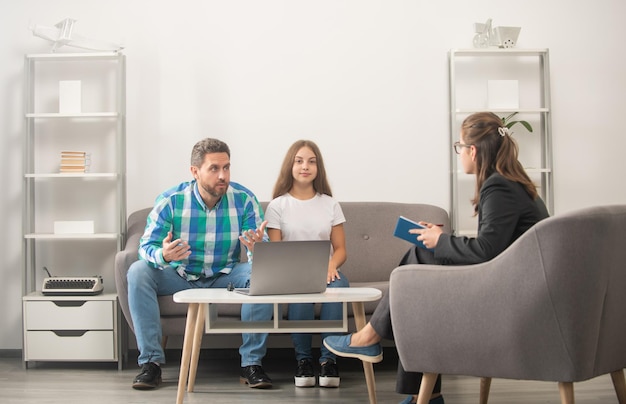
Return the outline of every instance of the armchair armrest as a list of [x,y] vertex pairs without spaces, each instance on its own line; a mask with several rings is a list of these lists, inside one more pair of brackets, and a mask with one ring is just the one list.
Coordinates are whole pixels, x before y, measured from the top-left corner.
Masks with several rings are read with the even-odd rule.
[[138,260],[138,250],[139,242],[144,230],[146,223],[146,218],[151,208],[146,208],[133,213],[128,217],[127,232],[127,237],[124,249],[118,252],[115,257],[115,281],[120,307],[131,329],[134,333],[134,328],[131,319],[128,303],[128,288],[126,275],[131,264]]

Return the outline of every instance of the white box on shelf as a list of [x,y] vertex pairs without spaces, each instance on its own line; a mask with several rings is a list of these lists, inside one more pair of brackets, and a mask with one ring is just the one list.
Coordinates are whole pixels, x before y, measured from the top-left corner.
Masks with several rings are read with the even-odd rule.
[[488,95],[487,99],[488,109],[519,109],[519,84],[518,80],[488,80],[487,86],[488,88]]
[[80,113],[82,108],[81,91],[81,81],[77,80],[59,81],[59,113]]
[[94,234],[94,221],[54,221],[54,234]]

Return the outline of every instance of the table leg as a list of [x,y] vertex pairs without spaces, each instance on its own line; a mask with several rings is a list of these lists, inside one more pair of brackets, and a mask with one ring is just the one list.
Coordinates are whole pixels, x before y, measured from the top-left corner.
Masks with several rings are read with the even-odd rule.
[[196,303],[189,303],[188,308],[184,338],[179,377],[176,404],[182,404],[183,402],[188,375],[193,339],[193,333],[195,330],[195,323],[197,319],[197,314],[200,304]]
[[[373,364],[369,362],[362,361],[370,403],[371,404],[376,404],[377,402],[375,380],[373,368]],[[357,331],[363,328],[366,324],[364,308],[364,302],[353,302],[352,304],[355,323]]]
[[187,391],[192,392],[195,385],[199,355],[201,348],[202,339],[204,332],[204,328],[206,308],[206,304],[200,304],[197,313],[194,333],[190,364],[189,377]]

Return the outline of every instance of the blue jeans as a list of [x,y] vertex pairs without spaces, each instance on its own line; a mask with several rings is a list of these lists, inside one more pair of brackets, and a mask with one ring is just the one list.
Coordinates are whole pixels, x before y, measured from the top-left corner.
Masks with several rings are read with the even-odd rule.
[[[297,361],[304,359],[312,359],[312,334],[295,333],[291,335]],[[310,320],[314,319],[314,303],[302,303],[300,304],[289,304],[288,311],[288,320]],[[343,315],[342,307],[342,303],[321,303],[320,320],[341,320]],[[328,360],[336,361],[336,355],[331,352],[321,343],[319,363],[325,362]],[[340,272],[341,279],[335,280],[326,286],[330,288],[345,287],[349,287],[349,282],[345,274]],[[330,335],[337,335],[332,333],[321,333],[322,340]]]
[[[249,287],[251,268],[250,263],[238,263],[229,274],[217,274],[210,278],[204,278],[190,282],[180,276],[173,267],[167,267],[162,270],[153,268],[143,260],[139,260],[131,265],[127,274],[129,307],[139,350],[138,364],[142,365],[149,362],[165,363],[165,355],[161,345],[162,337],[160,314],[157,297],[164,295],[171,295],[179,291],[194,288],[226,288],[230,282],[235,287]],[[242,334],[243,343],[240,348],[241,366],[260,365],[266,352],[267,333],[257,333],[253,334]],[[270,320],[272,316],[272,305],[259,305],[243,304],[240,317],[245,321],[257,321]]]

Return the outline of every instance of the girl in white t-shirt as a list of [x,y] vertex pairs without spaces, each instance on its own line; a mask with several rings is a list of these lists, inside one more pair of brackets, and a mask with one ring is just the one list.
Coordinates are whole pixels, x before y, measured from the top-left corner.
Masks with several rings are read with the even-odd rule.
[[[346,261],[345,235],[343,225],[345,218],[339,204],[332,196],[331,188],[328,183],[321,153],[317,145],[310,140],[299,140],[290,147],[283,162],[281,170],[273,191],[273,199],[266,208],[267,232],[271,241],[322,240],[331,240],[332,252],[329,260],[327,281],[329,287],[349,287],[349,282],[345,275],[340,272],[340,266]],[[298,363],[294,380],[297,387],[310,387],[315,385],[315,377],[311,345],[312,338],[311,334],[300,334],[292,334],[296,357]],[[322,345],[319,361],[320,365],[319,383],[320,387],[338,387],[340,380],[336,362],[336,356]],[[288,316],[290,320],[309,320],[314,318],[314,304],[289,304]],[[323,303],[319,317],[323,320],[335,320],[342,319],[342,303]],[[331,334],[322,334],[322,338]]]

